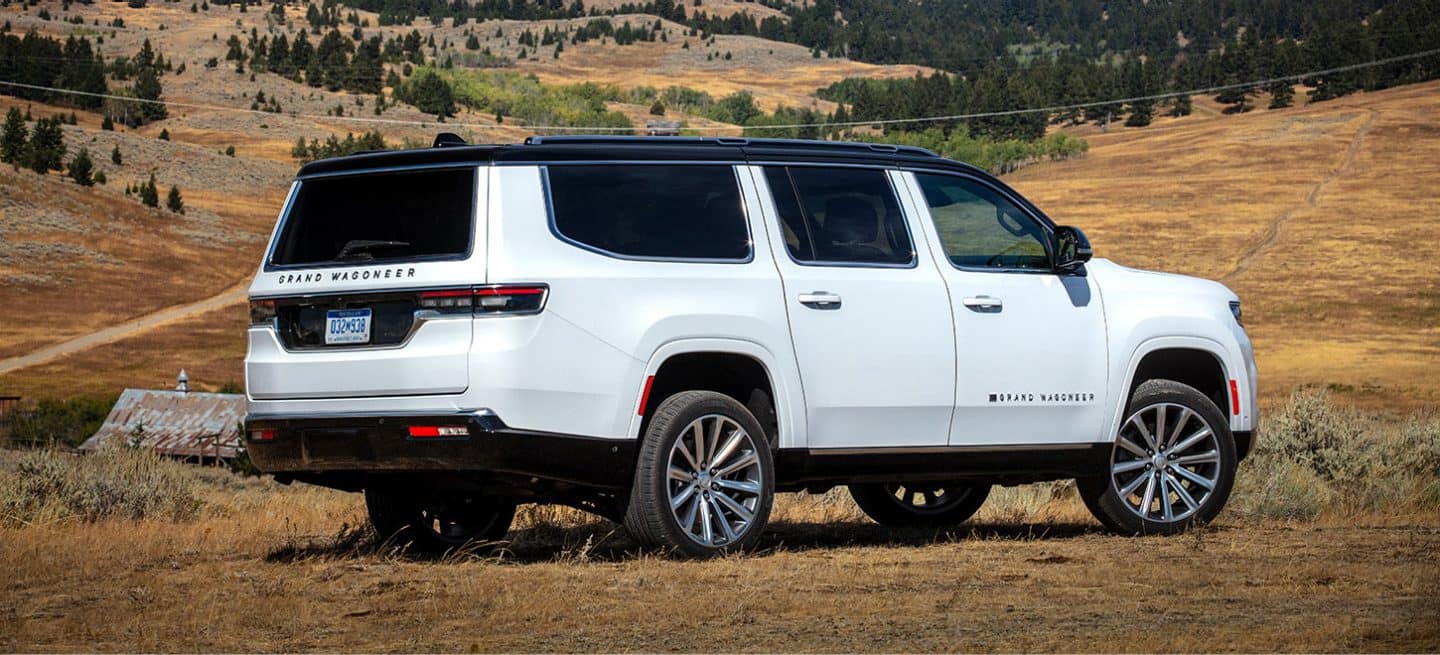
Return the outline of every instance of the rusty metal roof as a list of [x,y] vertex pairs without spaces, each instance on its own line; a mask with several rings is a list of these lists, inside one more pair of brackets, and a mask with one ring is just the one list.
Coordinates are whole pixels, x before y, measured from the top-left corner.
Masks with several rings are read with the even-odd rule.
[[98,431],[80,446],[81,451],[93,451],[108,443],[126,444],[132,439],[139,438],[139,446],[152,449],[161,454],[178,457],[210,457],[231,458],[235,456],[240,442],[240,425],[245,413],[245,399],[244,395],[133,389],[125,389]]

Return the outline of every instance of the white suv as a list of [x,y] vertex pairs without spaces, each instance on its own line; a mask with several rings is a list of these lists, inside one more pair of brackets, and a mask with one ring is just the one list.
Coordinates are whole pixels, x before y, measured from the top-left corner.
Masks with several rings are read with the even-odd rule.
[[1106,526],[1128,533],[1170,533],[1215,517],[1226,501],[1256,420],[1256,370],[1235,294],[1215,282],[1128,269],[1091,255],[1081,230],[1060,226],[993,176],[921,149],[863,144],[721,138],[537,137],[516,145],[463,146],[443,137],[430,149],[364,154],[316,162],[300,170],[250,292],[247,448],[256,466],[280,478],[363,492],[379,533],[430,549],[504,537],[517,502],[562,502],[623,522],[637,540],[703,556],[751,547],[766,525],[774,493],[846,486],[865,513],[886,525],[956,525],[977,511],[993,485],[1076,478],[1087,505]]

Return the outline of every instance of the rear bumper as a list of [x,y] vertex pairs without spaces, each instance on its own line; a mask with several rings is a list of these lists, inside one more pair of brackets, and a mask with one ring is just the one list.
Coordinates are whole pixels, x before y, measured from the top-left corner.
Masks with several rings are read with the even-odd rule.
[[[518,475],[603,489],[629,488],[633,477],[635,441],[626,439],[609,439],[512,429],[490,410],[452,414],[314,415],[295,416],[250,414],[246,420],[245,444],[251,461],[261,472],[300,479],[316,474],[345,473],[486,473]],[[411,438],[408,431],[411,425],[467,427],[468,437]],[[254,431],[274,430],[273,439],[254,440]]]

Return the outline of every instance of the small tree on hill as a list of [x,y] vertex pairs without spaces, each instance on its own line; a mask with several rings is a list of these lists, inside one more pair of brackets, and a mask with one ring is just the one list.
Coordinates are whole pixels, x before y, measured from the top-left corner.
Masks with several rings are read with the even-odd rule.
[[111,159],[112,163],[119,166],[123,165],[123,158],[121,153],[117,145],[112,148]]
[[186,213],[180,191],[177,186],[172,185],[167,196],[166,206],[169,211],[182,215]]
[[665,114],[665,106],[661,101],[657,100],[650,106],[649,112],[651,115],[662,116]]
[[82,147],[81,149],[71,161],[68,166],[68,175],[78,184],[82,186],[93,186],[95,182],[93,177],[94,169],[93,163],[87,149]]
[[103,116],[101,125],[101,129],[107,131],[114,131],[114,124],[113,120],[108,113]]
[[1293,105],[1294,91],[1293,87],[1287,82],[1282,82],[1271,86],[1268,90],[1271,94],[1271,101],[1267,109],[1279,109],[1289,107]]
[[62,127],[58,118],[52,117],[39,119],[31,135],[26,151],[27,166],[36,172],[43,174],[52,170],[63,170],[65,150]]
[[[1254,108],[1251,102],[1251,89],[1242,87],[1224,89],[1215,97],[1216,101],[1230,106],[1223,110],[1226,114],[1247,112]],[[1238,79],[1233,76],[1227,79],[1227,85],[1236,84]]]
[[0,162],[12,163],[17,169],[22,162],[28,138],[28,131],[22,114],[18,108],[13,107],[7,112],[2,135],[0,135]]
[[147,183],[141,183],[138,190],[138,194],[143,204],[150,207],[158,207],[158,191],[154,174],[152,172]]
[[167,128],[163,128],[158,137],[160,140],[169,141],[170,139],[170,135]]

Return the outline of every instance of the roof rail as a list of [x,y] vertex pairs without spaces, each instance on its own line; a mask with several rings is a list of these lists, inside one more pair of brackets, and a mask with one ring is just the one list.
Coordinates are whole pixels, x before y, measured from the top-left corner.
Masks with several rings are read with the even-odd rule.
[[667,136],[661,137],[622,135],[559,135],[555,136],[530,136],[524,141],[525,145],[536,146],[550,144],[596,144],[639,145],[644,144],[709,145],[739,147],[782,147],[824,150],[859,150],[884,153],[902,153],[937,158],[941,156],[930,149],[912,146],[859,142],[798,139],[733,137]]

